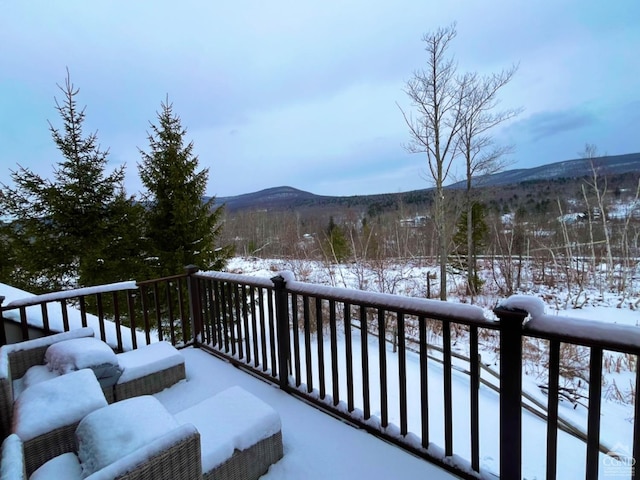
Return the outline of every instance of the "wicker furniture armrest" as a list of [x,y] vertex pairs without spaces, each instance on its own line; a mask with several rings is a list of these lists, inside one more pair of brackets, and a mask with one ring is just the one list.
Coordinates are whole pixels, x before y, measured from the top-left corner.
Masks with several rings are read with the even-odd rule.
[[26,468],[24,460],[24,454],[22,442],[18,436],[14,434],[12,434],[5,439],[2,444],[1,460],[0,465],[0,480],[27,480]]
[[123,457],[115,462],[87,477],[85,480],[202,480],[202,474],[200,436],[194,425],[185,424],[178,427],[180,436],[176,442],[174,437],[171,444],[167,446],[167,436],[156,439],[144,448]]
[[185,364],[180,364],[172,367],[149,374],[142,377],[121,383],[117,383],[114,387],[114,396],[116,401],[120,401],[129,398],[157,393],[165,389],[186,378]]
[[222,464],[208,472],[204,472],[203,480],[255,480],[265,474],[271,465],[275,463],[283,457],[283,447],[281,430],[275,434],[261,441],[242,451],[235,450],[232,457],[227,460]]

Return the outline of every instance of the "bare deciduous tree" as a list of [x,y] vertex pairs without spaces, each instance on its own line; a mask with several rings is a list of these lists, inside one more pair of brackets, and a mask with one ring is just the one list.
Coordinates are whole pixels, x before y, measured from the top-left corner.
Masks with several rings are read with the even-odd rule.
[[462,101],[462,109],[463,115],[457,141],[457,145],[465,161],[466,170],[465,205],[467,220],[466,236],[467,246],[467,282],[472,301],[476,293],[476,260],[474,240],[474,226],[472,189],[478,177],[493,174],[504,168],[507,164],[506,157],[513,149],[511,145],[500,146],[496,145],[490,131],[500,124],[509,120],[521,112],[521,109],[505,109],[498,112],[494,111],[498,104],[498,92],[510,82],[517,70],[517,65],[499,73],[481,77],[476,74],[467,76],[466,92]]
[[414,72],[412,78],[407,82],[404,90],[410,99],[412,108],[416,110],[416,114],[402,112],[410,133],[410,141],[406,148],[413,153],[426,153],[430,176],[434,183],[436,191],[435,206],[435,221],[437,232],[438,252],[440,271],[440,300],[447,300],[447,261],[449,245],[445,221],[446,207],[444,187],[454,159],[459,152],[457,145],[458,134],[462,126],[462,105],[467,90],[468,76],[458,76],[457,65],[452,57],[446,54],[451,42],[456,36],[455,24],[424,35],[422,39],[424,43],[427,56],[425,68]]
[[[606,251],[606,270],[607,286],[611,288],[613,281],[613,256],[611,246],[611,241],[605,202],[605,198],[608,192],[607,177],[600,174],[596,161],[598,154],[598,150],[596,146],[592,144],[586,144],[584,150],[581,154],[582,157],[589,160],[591,169],[591,182],[586,182],[595,195],[599,217],[601,219]],[[591,208],[587,202],[587,206],[590,210]]]

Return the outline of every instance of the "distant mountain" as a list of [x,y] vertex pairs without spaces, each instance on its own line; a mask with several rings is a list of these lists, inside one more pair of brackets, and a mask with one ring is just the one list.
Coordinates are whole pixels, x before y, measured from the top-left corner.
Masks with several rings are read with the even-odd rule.
[[[395,197],[400,197],[403,202],[412,203],[423,201],[430,196],[431,188],[402,193],[347,196],[322,196],[287,186],[281,186],[241,195],[216,198],[216,205],[226,204],[226,209],[230,212],[247,209],[259,209],[272,210],[295,209],[302,207],[324,207],[331,206],[337,208],[346,206],[350,207],[357,206],[387,206],[395,202]],[[591,164],[589,159],[574,159],[526,169],[515,169],[481,177],[476,180],[476,186],[483,187],[513,186],[525,183],[579,178],[591,175]],[[640,153],[600,157],[592,160],[600,175],[617,175],[640,171]],[[463,188],[466,182],[458,182],[447,187],[455,189]]]
[[[554,180],[562,178],[577,178],[591,175],[591,164],[589,159],[574,159],[526,169],[515,169],[477,178],[476,185],[484,187],[492,187],[518,184],[526,182],[549,180]],[[593,158],[593,162],[600,175],[615,175],[633,172],[640,172],[640,153],[619,155]],[[448,186],[452,188],[462,188],[466,185],[464,181]]]
[[216,197],[216,205],[221,204],[225,204],[227,209],[231,211],[253,208],[275,209],[288,208],[314,203],[324,198],[332,198],[317,195],[287,186],[269,188],[256,192],[236,196],[222,197]]

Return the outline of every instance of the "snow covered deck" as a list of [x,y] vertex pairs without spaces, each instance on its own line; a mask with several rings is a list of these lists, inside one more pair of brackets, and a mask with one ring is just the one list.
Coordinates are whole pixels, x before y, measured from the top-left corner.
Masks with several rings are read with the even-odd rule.
[[[193,273],[186,277],[192,297],[182,294],[181,312],[193,311],[192,325],[186,315],[143,323],[147,331],[127,334],[141,346],[150,341],[156,325],[169,326],[168,336],[181,345],[184,331],[188,344],[198,344],[280,385],[274,388],[202,351],[186,348],[189,380],[157,395],[176,414],[231,386],[239,385],[270,404],[283,418],[285,460],[274,467],[270,478],[402,478],[419,473],[435,478],[452,478],[449,474],[325,415],[299,400],[300,395],[394,443],[446,465],[455,465],[465,477],[473,469],[485,478],[502,472],[503,478],[582,478],[597,479],[599,472],[610,471],[611,458],[622,458],[627,463],[620,468],[626,473],[640,455],[634,420],[639,418],[640,402],[628,401],[617,385],[627,384],[633,395],[640,389],[640,378],[634,371],[640,352],[640,330],[635,327],[546,315],[543,302],[532,297],[513,296],[488,313],[477,307],[301,283],[285,272],[270,279],[224,273]],[[2,308],[6,317],[17,316],[24,328],[28,309],[39,311],[38,299],[21,300],[19,295],[9,303],[23,306]],[[564,395],[565,378],[559,374],[563,365],[582,370],[575,394]],[[140,291],[171,288],[180,299],[173,277],[140,283]],[[109,338],[108,320],[97,324],[104,341]],[[579,349],[560,356],[562,343],[574,344]],[[620,311],[600,315],[602,320],[620,319]],[[389,334],[394,325],[397,329],[397,352]],[[627,362],[619,372],[611,370],[618,360]],[[583,383],[586,371],[589,376],[603,381]],[[128,349],[120,337],[115,335],[119,349]],[[523,351],[524,341],[539,357]],[[60,311],[65,302],[45,307]],[[156,318],[154,311],[143,308],[145,316]],[[452,324],[462,327],[453,339]],[[299,386],[294,397],[283,393]],[[134,300],[129,289],[125,303]],[[619,397],[610,397],[612,385]],[[523,390],[529,403],[523,408]],[[77,292],[58,294],[72,298]],[[291,370],[278,368],[288,363]],[[501,358],[494,357],[498,346]]]
[[263,478],[269,480],[330,479],[379,479],[402,478],[428,478],[432,480],[441,480],[458,478],[446,471],[362,431],[345,424],[290,395],[201,350],[186,347],[181,351],[186,359],[187,379],[155,395],[168,410],[174,414],[193,406],[205,399],[230,387],[237,385],[250,392],[274,408],[281,417],[284,448],[284,457],[272,467]]

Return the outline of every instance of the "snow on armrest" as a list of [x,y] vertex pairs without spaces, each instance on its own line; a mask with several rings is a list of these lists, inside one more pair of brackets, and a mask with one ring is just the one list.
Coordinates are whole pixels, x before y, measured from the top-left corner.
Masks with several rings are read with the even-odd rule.
[[[183,452],[182,454],[186,453],[193,457],[187,464],[192,469],[198,471],[198,479],[202,472],[200,464],[200,442],[198,432],[194,426],[189,424],[180,425],[167,433],[161,436],[128,454],[117,459],[117,460],[85,478],[88,480],[111,480],[144,464],[179,444],[191,439],[193,443],[191,446],[182,446]],[[163,461],[168,462],[179,462],[181,461],[170,456],[165,457]],[[175,455],[175,451],[170,453]]]
[[2,444],[2,459],[0,463],[0,478],[3,480],[26,480],[26,472],[25,468],[23,446],[22,442],[18,436],[13,433],[6,438]]
[[131,453],[176,428],[178,424],[174,418],[156,398],[151,396],[140,396],[114,403],[105,408],[92,412],[82,419],[76,430],[76,436],[78,443],[78,454],[82,467],[84,476],[91,475],[122,457]]
[[30,340],[3,346],[2,349],[6,348],[9,353],[34,348],[51,345],[63,341],[77,338],[92,337],[94,336],[94,330],[90,327],[83,327],[85,328],[76,329],[65,332]]

